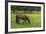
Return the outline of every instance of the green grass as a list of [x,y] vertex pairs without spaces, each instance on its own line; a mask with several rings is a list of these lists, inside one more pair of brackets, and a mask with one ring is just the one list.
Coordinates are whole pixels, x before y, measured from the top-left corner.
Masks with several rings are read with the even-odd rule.
[[16,24],[16,14],[12,13],[14,14],[11,14],[11,28],[24,28],[35,27],[40,27],[41,26],[40,23],[41,25],[40,19],[41,21],[40,14],[22,14],[28,16],[30,20],[30,24],[26,23],[23,24],[23,21],[21,19],[20,22],[22,24]]

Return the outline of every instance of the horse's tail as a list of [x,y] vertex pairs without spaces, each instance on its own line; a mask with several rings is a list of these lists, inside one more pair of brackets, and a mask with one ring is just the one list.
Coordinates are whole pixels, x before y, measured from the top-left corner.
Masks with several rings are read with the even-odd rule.
[[28,21],[30,25],[30,21],[28,17]]

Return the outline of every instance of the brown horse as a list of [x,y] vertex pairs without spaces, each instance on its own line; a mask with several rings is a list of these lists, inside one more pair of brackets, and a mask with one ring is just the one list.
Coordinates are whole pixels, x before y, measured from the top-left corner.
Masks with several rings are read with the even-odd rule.
[[[17,14],[16,17],[16,23],[19,24],[20,24],[19,21],[20,19],[26,21],[28,20],[29,25],[30,23],[30,22],[29,18],[25,15],[23,15]],[[24,23],[23,22],[23,24],[24,24]]]

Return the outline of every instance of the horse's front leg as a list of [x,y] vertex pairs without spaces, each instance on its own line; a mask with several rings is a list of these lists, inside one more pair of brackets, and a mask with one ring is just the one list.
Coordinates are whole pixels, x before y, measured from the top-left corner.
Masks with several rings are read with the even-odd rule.
[[30,20],[28,18],[28,22],[30,25]]

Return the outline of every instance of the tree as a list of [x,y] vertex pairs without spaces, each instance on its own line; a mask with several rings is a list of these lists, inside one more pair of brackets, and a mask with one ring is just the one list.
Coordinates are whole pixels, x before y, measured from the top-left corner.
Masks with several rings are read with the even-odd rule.
[[35,6],[20,6],[12,5],[11,8],[11,12],[12,10],[14,14],[15,12],[19,11],[21,13],[20,11],[23,11],[25,13],[31,13],[32,15],[32,11],[37,11],[37,12],[41,10],[41,7]]

